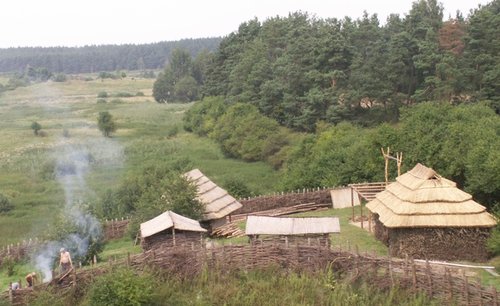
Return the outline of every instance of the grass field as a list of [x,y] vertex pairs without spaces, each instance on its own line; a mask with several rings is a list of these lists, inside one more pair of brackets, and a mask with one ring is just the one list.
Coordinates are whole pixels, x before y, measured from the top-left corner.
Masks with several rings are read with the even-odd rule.
[[[212,141],[183,132],[181,120],[184,112],[192,104],[157,104],[151,95],[154,80],[128,77],[120,80],[100,79],[88,81],[74,79],[61,83],[51,82],[36,84],[0,94],[0,127],[2,134],[0,141],[0,192],[8,197],[14,205],[14,209],[6,214],[0,214],[0,246],[27,238],[39,236],[64,204],[65,198],[63,190],[57,180],[48,176],[63,148],[69,144],[87,149],[95,160],[91,169],[86,175],[86,189],[78,191],[79,197],[88,202],[93,201],[105,190],[117,186],[127,174],[139,172],[147,164],[180,157],[189,159],[194,167],[199,168],[220,185],[234,178],[240,178],[256,193],[272,191],[278,175],[265,163],[247,163],[225,158],[217,146]],[[100,111],[110,111],[119,128],[111,139],[105,139],[97,129],[97,116]],[[47,137],[35,137],[30,127],[33,121],[39,122]],[[97,95],[101,92],[108,93],[107,103],[97,103]],[[122,98],[113,97],[120,93],[136,94],[141,91],[145,95]],[[65,129],[70,137],[62,137]]]

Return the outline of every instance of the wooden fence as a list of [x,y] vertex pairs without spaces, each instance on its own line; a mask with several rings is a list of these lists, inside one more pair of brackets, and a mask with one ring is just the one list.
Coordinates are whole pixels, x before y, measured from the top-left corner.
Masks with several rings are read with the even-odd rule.
[[109,240],[122,238],[126,233],[128,228],[129,220],[130,219],[126,219],[122,218],[121,220],[118,219],[106,220],[103,225],[104,239],[105,241]]
[[[404,260],[382,257],[313,245],[256,244],[252,245],[228,245],[212,248],[207,248],[194,243],[180,247],[158,249],[125,258],[94,269],[77,270],[72,277],[68,277],[63,280],[37,286],[34,290],[46,290],[50,287],[59,289],[63,294],[65,289],[77,286],[86,286],[91,283],[95,276],[105,273],[112,265],[127,265],[139,270],[149,267],[159,268],[170,275],[175,275],[181,278],[191,278],[206,269],[217,271],[247,270],[270,267],[276,267],[300,273],[313,273],[331,268],[341,278],[348,281],[364,280],[382,289],[399,288],[441,299],[447,305],[499,305],[496,288],[486,288],[460,268],[436,266],[428,262],[422,263],[408,259]],[[12,292],[10,298],[14,305],[23,305],[32,291],[24,289]],[[4,292],[3,297],[8,298],[8,294]]]
[[240,199],[239,202],[244,206],[232,214],[245,214],[262,211],[291,206],[308,203],[323,204],[331,205],[331,200],[330,191],[332,188],[325,188],[308,189],[296,190],[298,191],[287,193],[278,193],[270,195],[266,195],[249,198]]

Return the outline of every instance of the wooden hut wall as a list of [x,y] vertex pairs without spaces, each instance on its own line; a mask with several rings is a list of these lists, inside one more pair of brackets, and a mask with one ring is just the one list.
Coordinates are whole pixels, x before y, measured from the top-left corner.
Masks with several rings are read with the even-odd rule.
[[329,234],[311,234],[307,235],[263,235],[258,237],[252,236],[250,240],[252,244],[268,244],[295,245],[305,245],[330,247],[331,243]]
[[378,214],[373,214],[374,226],[375,231],[374,233],[376,238],[382,242],[387,246],[389,246],[389,236],[388,229],[380,222]]
[[[141,243],[143,250],[158,249],[164,247],[174,247],[174,241],[171,228],[159,233],[143,239]],[[175,246],[190,246],[199,247],[204,245],[203,233],[198,232],[186,231],[179,231],[175,230]]]
[[480,261],[485,261],[490,257],[486,248],[486,241],[490,235],[490,228],[397,228],[395,229],[389,229],[389,251],[391,256],[402,257],[408,256],[414,258],[440,260],[452,261],[457,260]]

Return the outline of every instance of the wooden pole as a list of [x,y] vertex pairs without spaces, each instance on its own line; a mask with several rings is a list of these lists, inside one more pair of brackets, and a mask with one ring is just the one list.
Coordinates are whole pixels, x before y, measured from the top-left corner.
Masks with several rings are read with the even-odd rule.
[[172,227],[172,231],[173,241],[173,246],[177,245],[176,244],[175,229],[175,227]]
[[354,206],[354,191],[352,185],[351,188],[351,199],[352,215],[352,222],[356,221],[354,219],[355,215]]

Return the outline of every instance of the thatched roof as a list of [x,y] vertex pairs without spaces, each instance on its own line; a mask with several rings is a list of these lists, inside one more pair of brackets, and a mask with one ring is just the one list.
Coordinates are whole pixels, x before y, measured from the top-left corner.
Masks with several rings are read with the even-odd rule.
[[315,234],[336,233],[340,233],[339,219],[336,217],[320,217],[298,218],[285,218],[261,216],[247,216],[245,235],[292,235]]
[[386,190],[378,194],[375,199],[369,202],[366,206],[370,211],[379,215],[379,219],[387,228],[412,227],[492,227],[496,225],[496,221],[490,214],[486,212],[486,208],[473,200],[471,195],[457,188],[454,182],[442,177],[430,168],[417,164],[412,170],[398,177],[395,182],[387,186]]
[[202,218],[203,221],[218,219],[222,218],[242,207],[242,204],[240,203],[223,189],[219,187],[209,179],[198,169],[194,169],[184,174],[186,178],[193,182],[197,186],[198,192],[198,200],[204,205],[205,209]]
[[202,232],[206,232],[207,230],[201,227],[198,221],[194,220],[188,218],[175,213],[171,211],[167,211],[156,217],[152,219],[141,224],[140,227],[141,237],[143,238],[151,236],[172,227],[178,230],[189,231]]

